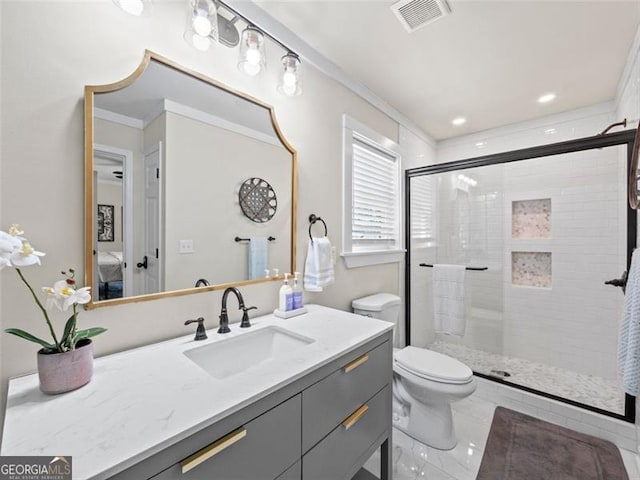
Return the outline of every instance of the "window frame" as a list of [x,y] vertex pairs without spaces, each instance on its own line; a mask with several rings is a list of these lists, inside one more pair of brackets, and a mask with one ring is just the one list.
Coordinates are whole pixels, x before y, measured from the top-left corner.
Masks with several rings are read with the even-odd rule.
[[[369,127],[344,114],[343,119],[342,183],[343,205],[342,246],[341,254],[348,268],[399,262],[403,260],[405,251],[403,229],[403,201],[404,194],[401,146],[380,134]],[[354,250],[352,239],[353,205],[353,147],[354,139],[380,151],[395,159],[397,180],[396,225],[396,238],[392,247],[381,249]]]

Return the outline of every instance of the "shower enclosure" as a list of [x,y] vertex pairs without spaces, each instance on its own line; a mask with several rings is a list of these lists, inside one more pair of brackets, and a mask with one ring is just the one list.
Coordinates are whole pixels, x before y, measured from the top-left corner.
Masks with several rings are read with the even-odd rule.
[[[406,170],[406,343],[424,347],[455,357],[472,368],[476,375],[631,422],[635,420],[634,397],[623,394],[617,376],[617,339],[625,300],[621,289],[604,283],[620,277],[628,268],[636,240],[637,215],[627,205],[627,182],[635,131],[624,131],[560,143]],[[434,331],[432,293],[433,264],[454,264],[467,266],[465,282],[466,331],[462,338]]]

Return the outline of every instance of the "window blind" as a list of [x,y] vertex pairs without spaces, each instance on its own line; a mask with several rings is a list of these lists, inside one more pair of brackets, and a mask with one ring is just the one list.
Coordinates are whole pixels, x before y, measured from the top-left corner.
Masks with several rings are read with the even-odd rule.
[[410,216],[411,238],[420,241],[435,241],[435,213],[434,202],[435,198],[434,191],[434,180],[433,176],[423,176],[411,178],[410,201]]
[[353,154],[352,169],[353,179],[352,202],[352,240],[353,246],[375,245],[381,247],[386,244],[394,247],[399,237],[398,226],[399,221],[398,200],[399,193],[398,188],[399,184],[397,158],[373,146],[354,137],[353,142]]

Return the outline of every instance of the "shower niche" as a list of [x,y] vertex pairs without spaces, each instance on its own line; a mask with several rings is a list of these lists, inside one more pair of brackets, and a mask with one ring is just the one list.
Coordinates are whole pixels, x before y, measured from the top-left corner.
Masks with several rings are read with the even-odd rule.
[[[542,198],[541,199],[519,200],[512,200],[511,217],[511,239],[516,241],[521,240],[530,240],[529,245],[533,246],[537,240],[547,240],[551,238],[551,198]],[[548,251],[520,251],[512,250],[511,255],[511,285],[539,288],[550,288],[552,284],[552,254]]]

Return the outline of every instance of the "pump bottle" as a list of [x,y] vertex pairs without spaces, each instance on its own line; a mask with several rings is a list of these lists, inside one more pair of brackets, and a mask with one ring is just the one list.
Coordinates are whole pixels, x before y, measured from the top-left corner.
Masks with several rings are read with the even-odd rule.
[[299,283],[299,278],[300,272],[294,272],[294,281],[292,289],[293,297],[293,310],[299,309],[303,307],[303,291]]
[[288,282],[288,273],[283,274],[285,278],[284,282],[279,291],[279,310],[283,312],[293,310],[293,291]]

